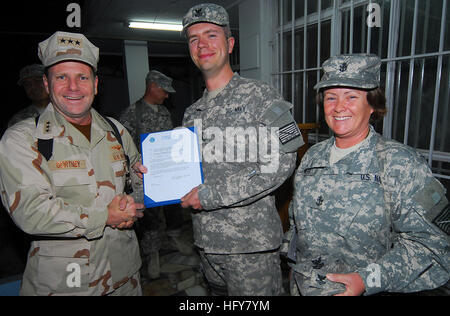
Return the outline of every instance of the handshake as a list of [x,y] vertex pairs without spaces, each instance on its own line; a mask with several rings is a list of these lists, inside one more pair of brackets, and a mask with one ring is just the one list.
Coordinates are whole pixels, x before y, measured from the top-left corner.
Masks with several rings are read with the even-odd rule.
[[140,203],[135,203],[133,197],[123,194],[115,197],[108,206],[108,216],[107,220],[106,225],[112,227],[112,228],[125,229],[131,228],[136,221],[143,216],[144,205]]
[[[131,228],[138,219],[143,217],[143,209],[145,208],[144,204],[139,203],[135,203],[134,198],[128,195],[122,194],[116,196],[111,202],[108,206],[108,216],[107,220],[106,225],[112,227],[112,228],[125,229]],[[140,163],[142,162],[138,162],[133,165],[132,169],[139,178],[143,179],[143,174],[147,173],[147,168]]]

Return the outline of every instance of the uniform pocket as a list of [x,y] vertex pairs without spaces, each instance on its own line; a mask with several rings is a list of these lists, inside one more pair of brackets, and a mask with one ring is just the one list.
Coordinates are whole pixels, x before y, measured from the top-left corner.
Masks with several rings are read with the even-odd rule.
[[89,243],[76,240],[65,241],[39,241],[38,264],[38,274],[37,278],[38,284],[38,295],[70,295],[80,293],[86,293],[89,284],[90,274],[90,268],[89,264],[90,250]]
[[367,242],[372,245],[374,240],[380,240],[380,235],[384,235],[389,227],[387,226],[384,196],[383,189],[381,185],[375,177],[371,175],[356,175],[358,180],[350,181],[348,187],[349,191],[347,204],[347,208],[344,210],[339,218],[337,227],[340,235],[345,237],[348,240],[353,240],[357,243],[362,243]]
[[92,181],[92,177],[89,176],[86,170],[60,170],[52,172],[52,177],[53,183],[55,190],[56,196],[63,199],[66,203],[81,204],[86,204],[92,202],[86,198],[94,194],[90,192],[96,189],[91,189]]
[[65,186],[69,186],[86,185],[90,184],[90,179],[86,171],[73,170],[71,171],[56,171],[52,173],[53,182],[55,186],[60,187]]

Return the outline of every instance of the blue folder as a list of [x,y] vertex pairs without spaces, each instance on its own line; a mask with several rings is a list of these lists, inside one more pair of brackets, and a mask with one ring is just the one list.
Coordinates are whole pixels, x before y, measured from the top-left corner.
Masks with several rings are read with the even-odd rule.
[[144,175],[144,203],[147,208],[181,203],[181,198],[197,186],[204,183],[200,150],[197,130],[193,127],[189,128],[179,128],[175,130],[144,134],[141,135],[141,151],[144,166],[148,168],[148,173]]

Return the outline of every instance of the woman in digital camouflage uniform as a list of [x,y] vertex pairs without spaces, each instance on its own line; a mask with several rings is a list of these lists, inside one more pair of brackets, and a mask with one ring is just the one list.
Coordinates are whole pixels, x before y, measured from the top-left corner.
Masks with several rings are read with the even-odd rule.
[[294,260],[291,286],[292,294],[313,295],[368,295],[380,292],[412,292],[435,288],[446,283],[449,278],[449,234],[448,220],[449,208],[444,188],[433,176],[426,161],[412,148],[380,136],[370,124],[371,119],[382,118],[386,111],[385,98],[379,87],[380,59],[374,55],[342,55],[328,59],[323,66],[324,76],[316,86],[319,105],[323,105],[326,122],[335,135],[331,138],[315,145],[306,153],[296,174],[294,199],[290,206],[291,228],[286,238],[290,241],[289,257]]

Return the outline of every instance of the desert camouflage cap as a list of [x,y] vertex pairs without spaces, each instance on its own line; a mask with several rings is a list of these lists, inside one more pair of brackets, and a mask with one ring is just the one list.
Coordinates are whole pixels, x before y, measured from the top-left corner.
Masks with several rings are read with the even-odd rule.
[[183,19],[183,32],[188,27],[193,24],[201,22],[204,22],[216,24],[220,26],[224,26],[229,25],[229,16],[227,12],[223,7],[216,4],[209,3],[205,3],[194,6],[190,9]]
[[381,61],[378,56],[371,54],[350,54],[346,55],[341,55],[333,57],[323,63],[323,70],[324,74],[321,80],[314,88],[314,89],[318,90],[323,88],[341,86],[364,89],[373,89],[378,87],[380,83],[380,71]]
[[38,77],[42,78],[44,74],[45,67],[41,64],[32,64],[26,66],[21,69],[19,75],[19,79],[17,83],[18,85],[22,85],[23,81],[28,78],[34,77]]
[[154,70],[152,70],[147,74],[146,78],[146,82],[148,83],[150,82],[154,82],[159,85],[162,89],[169,93],[174,93],[176,92],[174,88],[172,86],[173,79],[165,75],[158,71]]
[[62,61],[66,61],[70,60],[83,62],[93,67],[96,72],[97,68],[97,64],[99,59],[99,49],[90,42],[83,34],[63,32],[58,31],[49,38],[39,44],[38,53],[40,59],[45,67],[48,67]]

